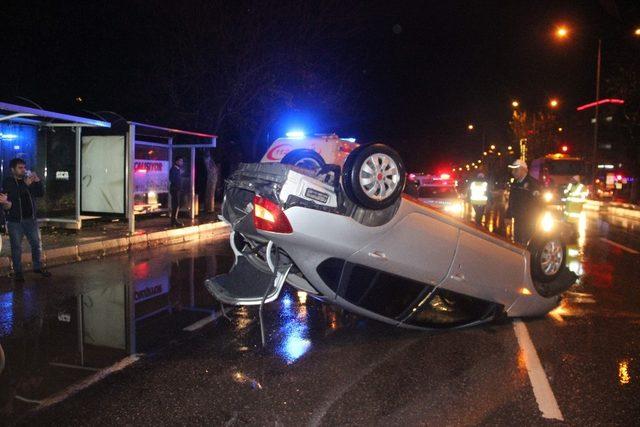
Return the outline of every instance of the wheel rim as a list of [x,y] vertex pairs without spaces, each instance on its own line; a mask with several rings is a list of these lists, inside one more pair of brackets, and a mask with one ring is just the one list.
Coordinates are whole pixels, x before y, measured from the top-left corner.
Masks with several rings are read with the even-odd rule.
[[390,156],[382,153],[375,153],[366,158],[361,167],[359,173],[359,182],[362,189],[369,198],[380,201],[386,199],[392,195],[398,186],[401,177],[400,176],[397,164]]
[[540,260],[542,272],[547,276],[551,276],[557,273],[560,269],[564,260],[564,252],[561,244],[556,240],[551,240],[545,244],[542,250]]
[[319,169],[322,167],[319,162],[315,159],[311,158],[302,158],[295,162],[294,166],[306,169],[315,170],[315,169]]

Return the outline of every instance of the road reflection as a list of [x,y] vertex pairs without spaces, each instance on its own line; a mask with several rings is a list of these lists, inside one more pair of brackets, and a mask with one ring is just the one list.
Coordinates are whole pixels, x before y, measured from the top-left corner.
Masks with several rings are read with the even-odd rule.
[[276,348],[276,352],[286,363],[291,364],[304,355],[311,347],[311,341],[309,337],[308,315],[306,303],[307,296],[305,292],[299,293],[297,301],[295,301],[290,291],[286,290],[280,301],[280,308],[278,314],[279,333]]
[[[0,374],[0,416],[10,416],[24,412],[48,397],[131,354],[148,351],[163,345],[186,327],[208,315],[212,315],[218,304],[201,285],[205,278],[215,274],[217,269],[228,269],[232,261],[229,256],[193,256],[171,261],[165,257],[141,259],[134,257],[121,258],[103,259],[102,263],[112,264],[112,268],[96,268],[87,282],[83,280],[93,261],[68,267],[72,274],[65,276],[59,273],[55,278],[65,286],[53,287],[38,283],[0,293],[0,342],[6,355],[6,367]],[[237,316],[238,322],[243,322],[242,316]],[[96,281],[102,286],[93,286]]]

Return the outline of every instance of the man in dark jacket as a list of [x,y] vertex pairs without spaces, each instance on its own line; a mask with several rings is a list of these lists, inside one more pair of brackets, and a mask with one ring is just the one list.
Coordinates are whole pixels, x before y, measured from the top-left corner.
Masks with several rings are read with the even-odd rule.
[[22,241],[25,235],[31,247],[34,272],[48,278],[51,274],[43,268],[41,260],[42,249],[38,224],[37,220],[35,198],[44,196],[43,184],[36,173],[27,173],[25,161],[19,158],[15,158],[10,161],[11,176],[4,179],[2,192],[7,195],[7,201],[3,205],[5,212],[10,241],[14,275],[14,280],[18,282],[24,282],[21,258],[22,258]]
[[528,174],[528,168],[526,162],[520,159],[516,159],[509,167],[515,180],[510,187],[508,206],[506,216],[514,219],[514,238],[516,242],[526,246],[534,233],[536,225],[542,210],[542,204],[540,198],[540,186],[537,180]]
[[183,226],[183,224],[178,218],[182,193],[182,167],[184,163],[184,159],[181,157],[176,157],[169,173],[169,177],[170,187],[169,187],[171,199],[171,226]]

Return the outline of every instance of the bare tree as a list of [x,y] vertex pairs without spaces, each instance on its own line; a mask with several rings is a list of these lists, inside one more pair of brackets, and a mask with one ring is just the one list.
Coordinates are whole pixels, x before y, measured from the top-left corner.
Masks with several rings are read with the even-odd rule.
[[160,61],[156,79],[149,80],[156,90],[159,105],[168,102],[177,119],[194,127],[235,136],[241,143],[245,152],[255,159],[260,141],[266,137],[266,131],[284,111],[309,107],[328,116],[356,115],[358,100],[358,56],[347,50],[355,45],[342,41],[356,38],[364,26],[359,17],[359,4],[336,1],[320,2],[283,2],[275,0],[249,0],[236,2],[193,0],[165,5],[156,9],[153,18],[165,22],[166,31],[158,35],[159,43],[167,47],[166,61]]

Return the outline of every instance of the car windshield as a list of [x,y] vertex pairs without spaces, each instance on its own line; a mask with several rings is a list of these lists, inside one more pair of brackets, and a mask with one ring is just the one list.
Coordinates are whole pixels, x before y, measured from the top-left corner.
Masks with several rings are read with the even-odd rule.
[[458,195],[454,187],[438,186],[421,186],[418,191],[418,197],[423,198],[457,198]]

